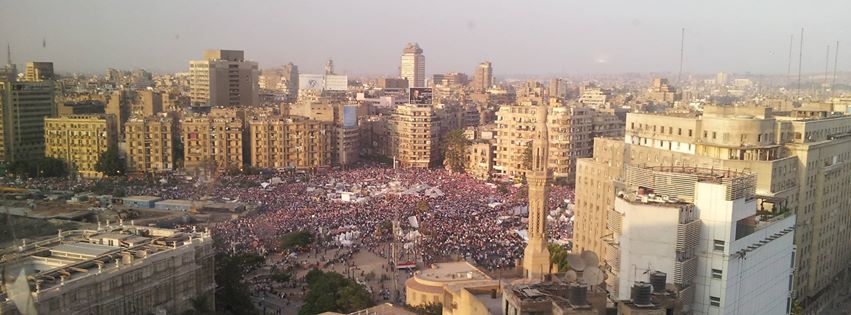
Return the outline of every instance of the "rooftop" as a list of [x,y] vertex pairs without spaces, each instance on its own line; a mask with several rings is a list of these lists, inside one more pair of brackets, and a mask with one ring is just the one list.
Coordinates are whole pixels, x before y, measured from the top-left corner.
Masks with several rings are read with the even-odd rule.
[[466,262],[460,262],[439,263],[433,264],[431,268],[417,272],[416,276],[421,279],[429,281],[444,282],[449,282],[465,280],[489,280],[490,278],[476,267]]

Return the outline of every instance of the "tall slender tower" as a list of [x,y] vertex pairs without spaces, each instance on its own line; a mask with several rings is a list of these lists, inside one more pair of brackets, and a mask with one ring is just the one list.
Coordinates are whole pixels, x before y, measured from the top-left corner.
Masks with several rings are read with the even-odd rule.
[[404,49],[401,57],[400,72],[400,77],[407,80],[409,87],[425,87],[425,58],[422,54],[423,50],[419,47],[417,43],[408,43]]
[[548,159],[547,105],[542,104],[537,106],[536,136],[533,141],[531,166],[527,174],[529,207],[528,234],[529,239],[524,252],[523,265],[524,273],[527,279],[532,280],[542,279],[544,275],[550,272],[550,255],[547,248],[546,223],[546,204],[548,191],[549,173],[547,169]]

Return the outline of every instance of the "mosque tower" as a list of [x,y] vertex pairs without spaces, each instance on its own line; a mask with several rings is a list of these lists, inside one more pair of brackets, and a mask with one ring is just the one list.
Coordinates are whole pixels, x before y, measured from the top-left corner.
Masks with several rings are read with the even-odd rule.
[[524,276],[529,280],[541,280],[545,274],[550,273],[550,255],[547,248],[546,223],[546,207],[549,179],[549,173],[547,169],[548,161],[548,153],[547,106],[543,104],[537,106],[536,131],[533,141],[531,166],[526,175],[528,186],[529,199],[528,212],[528,242],[524,251],[523,264]]

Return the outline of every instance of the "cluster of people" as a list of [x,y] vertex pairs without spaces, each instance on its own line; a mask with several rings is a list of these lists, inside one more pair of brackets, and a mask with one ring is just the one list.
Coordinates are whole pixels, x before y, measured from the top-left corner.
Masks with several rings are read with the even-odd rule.
[[[485,268],[499,268],[513,265],[522,255],[524,241],[517,231],[525,229],[525,221],[517,216],[510,216],[510,209],[527,204],[527,197],[523,188],[505,184],[502,189],[465,175],[441,170],[413,169],[395,169],[384,167],[366,167],[350,170],[336,170],[264,188],[232,189],[224,181],[216,187],[216,194],[261,206],[258,213],[216,225],[214,235],[219,241],[220,250],[237,253],[248,251],[263,255],[273,252],[280,252],[280,238],[287,233],[306,230],[321,237],[326,246],[335,246],[332,236],[343,231],[356,231],[358,236],[354,246],[376,252],[386,253],[376,249],[394,238],[388,228],[395,220],[403,231],[418,231],[417,238],[404,240],[407,249],[427,263],[440,261],[456,255],[474,261]],[[375,190],[364,192],[362,200],[355,202],[347,202],[332,197],[335,186],[352,187],[385,186],[389,183],[404,187],[424,186],[439,188],[440,195],[427,195],[423,193],[384,193],[371,195]],[[551,210],[566,208],[565,200],[573,200],[573,191],[568,187],[555,186],[550,190],[548,206]],[[559,239],[568,238],[571,222],[562,218],[550,220],[549,237]],[[416,216],[416,227],[407,219]]]

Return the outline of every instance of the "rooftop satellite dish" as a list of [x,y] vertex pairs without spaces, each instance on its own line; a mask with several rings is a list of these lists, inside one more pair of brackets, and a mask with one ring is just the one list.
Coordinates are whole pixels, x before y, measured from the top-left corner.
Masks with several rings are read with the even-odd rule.
[[601,284],[604,280],[604,274],[598,267],[594,266],[593,267],[589,267],[584,270],[582,280],[587,283],[591,285],[597,285]]
[[586,265],[584,261],[580,255],[578,254],[568,254],[566,258],[571,268],[572,269],[576,271],[582,271],[585,269]]
[[597,254],[592,251],[584,251],[581,253],[581,257],[584,262],[586,267],[594,267],[599,266],[599,259]]
[[574,282],[576,281],[578,277],[576,271],[572,270],[569,270],[565,273],[564,278],[565,276],[565,281],[570,282]]

